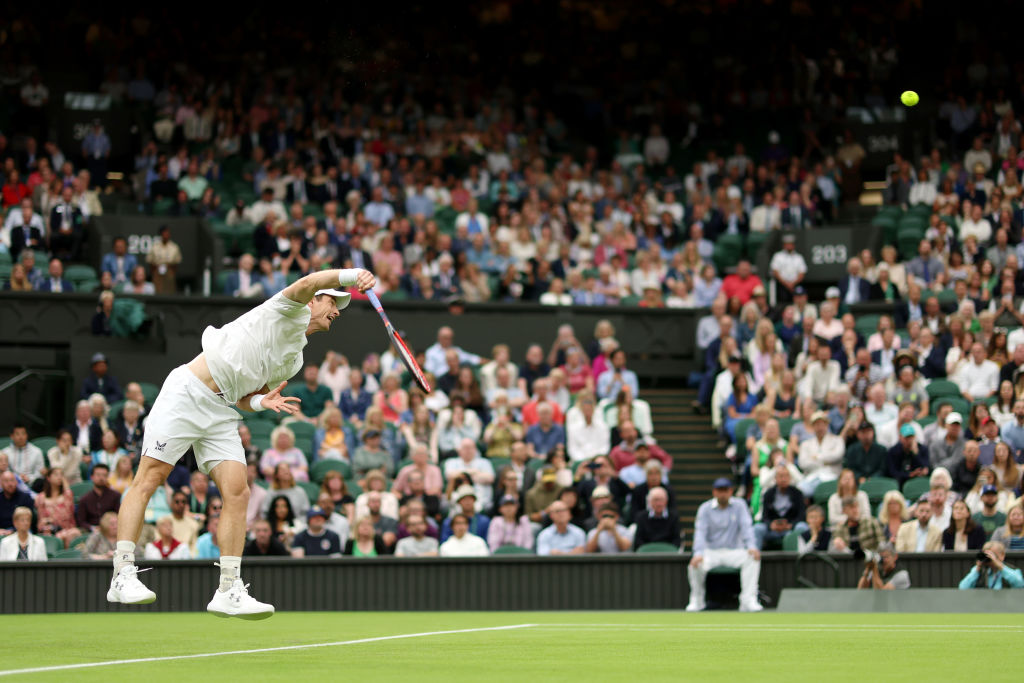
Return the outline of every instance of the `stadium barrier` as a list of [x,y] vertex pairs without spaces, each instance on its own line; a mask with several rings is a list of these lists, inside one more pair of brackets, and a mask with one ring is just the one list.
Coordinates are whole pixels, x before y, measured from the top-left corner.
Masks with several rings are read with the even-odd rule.
[[881,612],[906,613],[1024,613],[1024,591],[1003,590],[999,591],[944,589],[919,589],[915,590],[871,591],[869,595],[854,589],[826,589],[820,590],[787,588],[782,591],[778,608],[779,612],[820,613],[864,613]]
[[[437,558],[245,559],[244,576],[259,599],[268,601],[281,610],[413,610],[580,610],[683,609],[689,597],[686,568],[690,554],[544,557],[512,555],[473,559]],[[145,574],[145,581],[159,594],[156,604],[138,609],[108,604],[104,598],[111,574],[109,562],[53,561],[46,563],[0,563],[0,609],[5,614],[63,612],[100,612],[141,609],[157,611],[195,611],[205,605],[216,582],[217,571],[209,561],[172,561],[150,564],[156,570]],[[772,552],[763,554],[760,589],[774,607],[783,589],[806,586],[806,580],[822,588],[854,587],[864,564],[848,556],[833,556],[836,572],[827,563],[802,561],[798,567],[804,581],[798,581],[796,553]],[[916,588],[954,588],[974,563],[974,553],[925,553],[900,557]],[[1009,556],[1010,564],[1022,565],[1024,553]]]

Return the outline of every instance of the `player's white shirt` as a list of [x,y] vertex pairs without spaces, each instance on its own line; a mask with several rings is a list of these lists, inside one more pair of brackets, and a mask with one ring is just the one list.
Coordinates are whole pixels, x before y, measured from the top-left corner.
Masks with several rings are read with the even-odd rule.
[[225,400],[233,404],[243,397],[267,385],[271,389],[299,372],[303,365],[303,349],[307,343],[306,331],[311,317],[309,306],[288,299],[282,292],[221,328],[207,327],[202,334],[202,346],[212,378],[223,393]]

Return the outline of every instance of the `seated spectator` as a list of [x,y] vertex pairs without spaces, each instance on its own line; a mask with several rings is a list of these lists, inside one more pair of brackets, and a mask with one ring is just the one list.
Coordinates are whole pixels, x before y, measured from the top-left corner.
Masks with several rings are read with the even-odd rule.
[[101,263],[101,272],[107,272],[111,274],[112,280],[115,285],[120,285],[127,282],[130,274],[138,264],[137,257],[127,252],[128,246],[126,238],[122,236],[116,236],[113,241],[113,250],[103,256]]
[[570,523],[572,513],[568,505],[560,500],[556,500],[547,507],[547,515],[551,520],[552,524],[541,531],[538,535],[536,540],[537,554],[543,556],[583,554],[585,552],[586,536],[582,529]]
[[[477,497],[473,487],[464,485],[457,488],[452,497],[452,501],[456,507],[455,511],[463,514],[467,520],[469,532],[482,538],[487,538],[490,521],[489,517],[477,511]],[[441,528],[441,542],[446,541],[453,533],[452,524],[453,519],[449,518],[444,521]]]
[[81,399],[90,399],[93,394],[101,394],[108,403],[118,402],[125,397],[116,377],[108,373],[108,364],[106,356],[102,353],[96,353],[91,357],[90,375],[84,380],[81,395]]
[[333,393],[329,388],[319,383],[319,366],[312,363],[306,365],[303,371],[303,384],[287,388],[286,395],[297,397],[301,400],[300,406],[301,414],[297,416],[307,422],[315,423],[324,411],[328,403],[333,400]]
[[444,410],[439,414],[431,446],[432,452],[442,460],[449,458],[455,455],[460,443],[465,439],[469,439],[475,442],[480,438],[483,428],[481,421],[475,412],[466,410],[461,397],[457,397],[449,410]]
[[478,509],[489,509],[492,503],[492,487],[495,475],[492,464],[479,454],[475,441],[469,438],[463,438],[458,447],[456,458],[451,458],[444,463],[444,473],[447,480],[451,481],[456,474],[462,473],[468,476],[476,493]]
[[274,556],[290,556],[289,551],[281,541],[273,535],[270,524],[264,520],[257,520],[252,527],[252,537],[245,545],[243,552],[243,557]]
[[563,428],[554,422],[554,406],[550,403],[544,402],[537,407],[537,423],[528,428],[523,440],[537,457],[545,457],[560,445],[564,447],[565,441],[565,432]]
[[[103,514],[84,545],[83,553],[87,558],[95,560],[110,560],[114,555],[116,549],[118,516],[116,511],[108,511]],[[141,553],[143,548],[136,548],[137,558]]]
[[998,390],[999,380],[999,367],[995,362],[988,360],[985,348],[981,343],[975,342],[971,348],[969,361],[951,379],[959,385],[963,397],[970,401],[985,399],[994,396]]
[[280,542],[285,548],[289,548],[296,533],[305,528],[304,519],[295,514],[290,498],[286,495],[274,495],[271,499],[269,495],[268,510],[266,516],[273,537]]
[[134,478],[134,472],[132,466],[132,459],[130,455],[125,454],[118,457],[110,474],[109,482],[112,489],[123,495],[131,485]]
[[992,536],[992,541],[1001,543],[1004,548],[1014,551],[1024,550],[1024,509],[1020,505],[1016,505],[1007,512],[1007,518],[1006,525],[996,530]]
[[380,535],[376,533],[374,523],[371,518],[365,516],[357,519],[354,525],[354,534],[346,543],[343,554],[347,556],[360,557],[376,557],[388,554],[388,549]]
[[597,512],[598,518],[597,525],[588,532],[586,538],[585,552],[590,553],[615,554],[631,552],[633,544],[633,535],[629,529],[619,523],[620,516],[618,506],[609,502],[601,505]]
[[568,412],[566,416],[566,429],[568,445],[567,452],[573,463],[588,460],[596,456],[608,453],[610,448],[610,431],[603,418],[596,410],[596,403],[593,395],[588,392],[584,392],[579,397],[576,404]]
[[955,500],[952,505],[952,513],[949,525],[942,534],[943,549],[957,551],[980,550],[986,539],[986,534],[984,528],[974,522],[971,517],[969,508],[963,500]]
[[85,531],[91,531],[99,524],[102,517],[109,512],[115,513],[119,510],[121,494],[109,488],[109,466],[101,463],[93,467],[91,477],[93,488],[80,498],[77,505],[76,516],[77,526]]
[[377,493],[381,503],[381,513],[386,516],[397,520],[399,516],[399,506],[398,497],[393,493],[386,490],[387,480],[382,470],[370,470],[363,481],[364,491],[355,499],[355,516],[360,517],[370,514],[368,505],[370,494]]
[[897,490],[891,490],[886,492],[878,509],[877,518],[883,529],[886,540],[893,541],[897,538],[901,525],[906,521],[910,514],[907,506],[907,502],[903,495]]
[[437,539],[426,535],[427,523],[421,515],[411,515],[404,521],[410,535],[400,539],[397,543],[394,555],[400,557],[436,557],[439,553],[439,545]]
[[806,520],[807,528],[801,534],[798,540],[798,552],[802,553],[811,552],[827,552],[831,541],[831,531],[825,527],[825,512],[819,505],[811,505],[806,512]]
[[319,422],[320,426],[316,433],[314,440],[319,443],[317,454],[319,460],[333,460],[350,461],[341,411],[332,406],[328,406],[321,415]]
[[840,474],[837,484],[836,492],[830,495],[827,503],[828,517],[832,525],[845,523],[845,517],[842,511],[842,501],[849,496],[857,499],[861,518],[871,517],[871,508],[868,496],[864,491],[859,490],[856,478],[853,472],[848,469],[843,469]]
[[763,550],[765,543],[780,544],[785,535],[792,531],[803,533],[808,527],[804,520],[805,512],[803,497],[799,490],[790,486],[790,473],[784,462],[775,467],[775,485],[765,491],[762,507],[762,521],[754,525],[753,529],[758,550]]
[[129,399],[123,403],[121,415],[113,422],[112,427],[121,445],[132,457],[136,463],[140,457],[144,434],[139,404]]
[[915,507],[915,519],[902,523],[897,534],[895,545],[898,552],[940,552],[943,547],[943,531],[931,523],[932,517],[932,508],[926,504],[920,504]]
[[74,498],[71,489],[64,476],[63,471],[59,466],[53,466],[48,471],[42,490],[35,500],[35,506],[38,517],[37,526],[41,534],[55,536],[67,547],[73,540],[81,535],[81,531],[76,526],[74,514]]
[[632,422],[623,422],[619,427],[619,432],[622,440],[610,451],[609,456],[613,465],[617,471],[632,464],[636,461],[636,450],[640,444],[646,445],[651,457],[661,462],[665,470],[670,471],[673,465],[673,460],[660,446],[642,437]]
[[538,412],[541,405],[549,405],[552,410],[552,421],[561,425],[564,421],[564,414],[551,392],[552,386],[552,381],[548,377],[537,378],[533,385],[533,394],[530,400],[522,405],[522,422],[528,427],[535,425],[539,420]]
[[857,589],[894,590],[910,589],[911,585],[909,572],[898,564],[898,553],[890,543],[882,543],[878,549],[878,562],[873,559],[866,561],[864,570],[858,582]]
[[887,450],[875,440],[875,432],[874,425],[866,419],[859,424],[856,433],[857,441],[847,448],[843,460],[843,467],[853,471],[857,483],[862,483],[868,478],[884,476]]
[[498,514],[490,520],[486,537],[489,548],[492,554],[500,547],[507,545],[516,546],[530,551],[533,547],[533,533],[529,518],[524,514],[519,516],[519,500],[517,496],[505,495],[498,502]]
[[326,527],[327,514],[320,506],[314,506],[307,511],[307,528],[295,535],[292,543],[291,556],[296,558],[315,556],[340,557],[342,550],[342,544],[338,534]]
[[12,513],[13,532],[5,536],[0,542],[0,561],[35,561],[44,562],[48,560],[45,543],[42,538],[31,533],[33,516],[32,509],[26,506],[17,506]]
[[440,557],[482,557],[490,554],[487,544],[481,537],[469,532],[469,520],[465,514],[459,513],[451,517],[451,536],[441,544],[439,551]]
[[[670,499],[668,491],[664,487],[654,486],[645,494],[642,507],[634,503],[635,510],[634,519],[636,526],[633,542],[635,550],[646,544],[658,542],[671,544],[678,547],[681,543],[681,531],[678,518],[670,505]],[[637,501],[638,496],[635,491],[632,500]]]
[[104,464],[113,470],[116,466],[118,460],[128,453],[121,446],[118,438],[115,432],[111,429],[104,429],[101,438],[101,449],[93,452],[91,455],[91,462],[93,466],[100,464]]
[[982,552],[987,556],[987,560],[976,559],[975,565],[959,584],[960,589],[986,588],[996,590],[1007,588],[1024,588],[1024,577],[1020,569],[1012,568],[1005,564],[1005,545],[995,539],[984,544]]
[[660,477],[663,484],[668,485],[668,477],[660,462],[650,460],[651,456],[649,448],[646,444],[641,443],[636,446],[635,455],[636,459],[634,463],[620,470],[619,477],[625,484],[631,488],[643,485],[648,479],[648,470],[656,470]]
[[[896,419],[879,426],[877,432],[877,441],[887,448],[891,448],[899,442],[901,428],[907,424],[912,428],[917,442],[923,446],[924,431],[920,424],[915,420],[916,410],[912,403],[907,402],[899,406]],[[945,424],[942,424],[943,434],[945,433]],[[938,435],[932,438],[939,438]]]
[[813,436],[799,444],[798,466],[806,477],[798,486],[806,497],[812,498],[817,487],[822,482],[835,481],[839,476],[845,451],[843,440],[829,431],[827,413],[818,410],[812,416]]
[[197,541],[196,546],[195,559],[219,559],[221,553],[218,543],[219,516],[215,515],[211,515],[207,521],[206,529],[206,533],[200,535]]
[[613,399],[603,399],[598,402],[598,410],[609,428],[618,428],[624,420],[618,418],[624,413],[640,433],[648,437],[653,435],[653,424],[651,418],[649,405],[645,400],[633,398],[632,390],[625,384]]
[[330,497],[335,508],[341,511],[350,520],[355,518],[355,499],[349,492],[347,484],[339,471],[331,470],[327,472],[321,485],[321,494],[325,493]]
[[281,462],[274,469],[268,480],[271,484],[268,493],[267,508],[273,504],[273,500],[282,495],[287,497],[291,505],[292,510],[297,519],[302,520],[310,505],[305,490],[295,484],[295,480],[290,467],[287,463]]
[[341,391],[340,396],[339,407],[345,420],[360,428],[365,417],[367,411],[372,405],[372,394],[363,389],[363,375],[360,369],[352,368],[349,372],[349,387]]
[[381,491],[370,491],[366,497],[367,514],[364,516],[373,522],[375,532],[380,538],[390,553],[397,541],[398,523],[398,518],[384,513]]
[[897,480],[901,486],[906,481],[911,478],[927,475],[929,470],[928,465],[929,457],[927,448],[918,444],[914,428],[909,424],[903,424],[899,431],[900,437],[899,442],[888,451],[886,459],[886,476]]
[[301,450],[295,447],[295,436],[291,429],[284,425],[275,428],[271,434],[270,442],[274,445],[265,451],[260,460],[260,472],[268,480],[272,478],[278,465],[283,463],[288,465],[293,476],[298,481],[309,481],[308,468],[308,463],[305,456]]
[[[170,515],[166,515],[157,520],[156,527],[157,535],[155,539],[145,545],[143,557],[148,560],[176,560],[191,559],[192,555],[188,545],[177,540],[173,534],[173,522]],[[269,525],[267,528],[269,533]]]
[[362,443],[355,451],[352,457],[352,470],[358,476],[363,477],[371,470],[379,469],[384,471],[389,475],[393,472],[394,462],[392,454],[381,446],[382,434],[380,430],[371,428],[363,432]]
[[0,451],[8,456],[8,466],[24,483],[36,491],[41,484],[45,473],[45,462],[41,449],[29,442],[27,428],[20,424],[15,424],[10,434],[10,444]]
[[801,396],[811,398],[819,405],[823,405],[829,393],[838,389],[842,383],[842,374],[839,362],[831,359],[831,349],[828,342],[819,339],[813,356],[814,360],[808,364],[803,374]]
[[888,400],[885,389],[881,382],[871,386],[866,392],[867,402],[864,407],[865,417],[872,425],[881,426],[897,419],[899,410],[896,404]]
[[941,439],[936,439],[928,444],[929,464],[932,469],[942,467],[952,472],[964,458],[964,448],[966,441],[961,431],[962,417],[958,412],[950,412],[945,419],[946,433]]
[[876,520],[869,516],[861,518],[858,500],[852,496],[842,500],[842,509],[846,517],[845,523],[833,525],[830,551],[844,552],[871,551],[876,551],[885,539],[882,528]]
[[984,529],[987,539],[999,528],[1005,525],[1007,516],[997,508],[999,499],[997,486],[990,484],[985,484],[980,490],[981,509],[972,515],[973,521]]
[[610,354],[610,359],[612,367],[604,371],[597,379],[597,396],[602,399],[615,397],[623,386],[629,386],[633,396],[638,396],[639,388],[636,373],[626,368],[627,357],[625,351],[620,348]]
[[397,474],[392,485],[391,492],[398,496],[406,496],[410,494],[408,479],[414,472],[418,472],[422,477],[424,490],[427,495],[441,495],[443,488],[443,477],[439,466],[428,463],[429,455],[427,446],[422,443],[414,443],[410,449],[411,464],[404,466]]

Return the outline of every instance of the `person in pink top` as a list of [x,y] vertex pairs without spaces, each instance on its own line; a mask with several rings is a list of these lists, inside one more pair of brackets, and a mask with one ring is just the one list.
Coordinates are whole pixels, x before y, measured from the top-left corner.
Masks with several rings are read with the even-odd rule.
[[394,480],[391,492],[400,498],[411,493],[408,483],[409,475],[414,472],[420,472],[424,479],[424,490],[427,495],[440,495],[444,487],[442,474],[439,466],[428,463],[429,453],[427,445],[416,442],[410,449],[410,455],[412,463],[401,468]]
[[295,446],[295,436],[291,429],[283,425],[274,429],[271,435],[271,442],[273,446],[265,451],[260,459],[260,470],[268,481],[272,479],[276,466],[282,462],[288,464],[296,481],[309,482],[308,463],[302,451]]
[[764,287],[761,279],[752,272],[750,261],[744,259],[737,263],[736,272],[725,277],[722,282],[721,292],[729,299],[736,298],[744,305],[751,299],[754,289],[760,286]]
[[665,469],[671,471],[673,464],[672,458],[661,447],[656,444],[644,439],[639,433],[631,421],[627,421],[620,424],[619,429],[622,441],[611,449],[609,457],[617,472],[636,462],[635,449],[641,445],[646,445],[651,457],[661,462]]

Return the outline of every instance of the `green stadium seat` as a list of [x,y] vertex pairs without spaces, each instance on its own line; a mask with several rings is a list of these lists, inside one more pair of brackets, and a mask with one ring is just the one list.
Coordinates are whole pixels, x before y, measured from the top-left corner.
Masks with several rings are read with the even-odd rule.
[[778,421],[780,429],[780,435],[784,438],[788,439],[794,427],[801,420],[794,418],[780,418]]
[[868,496],[872,506],[876,506],[882,499],[887,492],[893,490],[899,490],[899,485],[896,480],[886,477],[874,477],[866,480],[860,487]]
[[158,396],[160,387],[156,384],[148,382],[139,382],[140,387],[144,397],[147,406],[151,407]]
[[310,469],[310,479],[318,483],[322,483],[327,474],[332,471],[336,471],[340,473],[345,480],[352,478],[352,471],[349,463],[339,459],[325,459],[314,462]]
[[942,379],[934,379],[927,385],[926,389],[930,400],[933,400],[944,397],[961,397],[960,387],[954,382]]
[[3,251],[5,252],[0,253],[0,265],[13,265],[11,256],[9,252]]
[[269,489],[270,483],[263,479],[255,479],[255,483],[262,488],[266,490]]
[[320,485],[313,482],[296,482],[297,485],[304,490],[311,505],[315,505],[320,492]]
[[927,426],[932,424],[936,421],[936,417],[932,415],[929,415],[924,417],[917,420],[918,424],[923,428],[927,427]]
[[752,418],[745,418],[740,420],[736,424],[736,456],[737,462],[744,462],[748,454],[746,444],[746,434],[749,428],[757,422]]
[[856,316],[855,330],[866,339],[876,331],[881,314],[867,314]]
[[89,293],[96,292],[99,288],[101,284],[99,280],[80,280],[80,281],[73,283],[73,287],[76,292],[83,293]]
[[[489,460],[495,473],[501,472],[501,469],[511,464],[511,459],[507,457],[490,457]],[[579,461],[572,464],[574,473],[576,468],[579,465]]]
[[55,553],[53,557],[54,560],[81,560],[86,559],[84,556],[82,551],[77,548],[72,549],[62,550]]
[[513,545],[505,545],[497,547],[493,553],[493,555],[535,555],[532,550]]
[[84,481],[71,485],[71,489],[73,494],[75,503],[77,503],[83,495],[93,488],[92,481]]
[[270,435],[275,427],[274,424],[265,420],[247,420],[245,423],[249,429],[253,439],[269,440]]
[[747,259],[753,262],[756,261],[759,252],[762,246],[768,240],[768,233],[762,232],[750,232],[747,236],[745,248],[745,252]]
[[670,553],[677,554],[680,552],[679,548],[669,543],[661,542],[654,542],[642,545],[635,551],[638,553]]
[[45,456],[49,450],[57,445],[57,438],[50,436],[42,436],[31,440],[31,443],[39,448]]
[[54,558],[57,552],[63,551],[63,542],[58,538],[54,536],[41,535],[40,537],[43,539],[46,549],[47,556],[50,558]]
[[942,405],[949,404],[953,407],[953,410],[960,413],[965,416],[969,414],[970,408],[970,402],[963,398],[959,397],[946,396],[931,402],[931,412],[934,416]]
[[783,537],[782,544],[783,551],[790,552],[796,552],[799,548],[800,532],[794,530],[789,532]]
[[357,480],[355,478],[351,479],[346,479],[346,486],[348,490],[350,495],[354,498],[358,497],[363,491]]
[[930,490],[930,481],[929,477],[923,476],[909,479],[903,484],[902,493],[909,503],[915,501],[922,495]]
[[85,544],[88,540],[88,535],[84,534],[77,537],[70,542],[69,548],[73,549]]
[[67,266],[64,272],[64,276],[75,285],[82,281],[91,280],[98,281],[99,277],[95,269],[91,266],[85,265],[72,264]]
[[815,490],[813,498],[815,504],[825,506],[832,494],[836,492],[838,480],[823,482],[819,483]]

